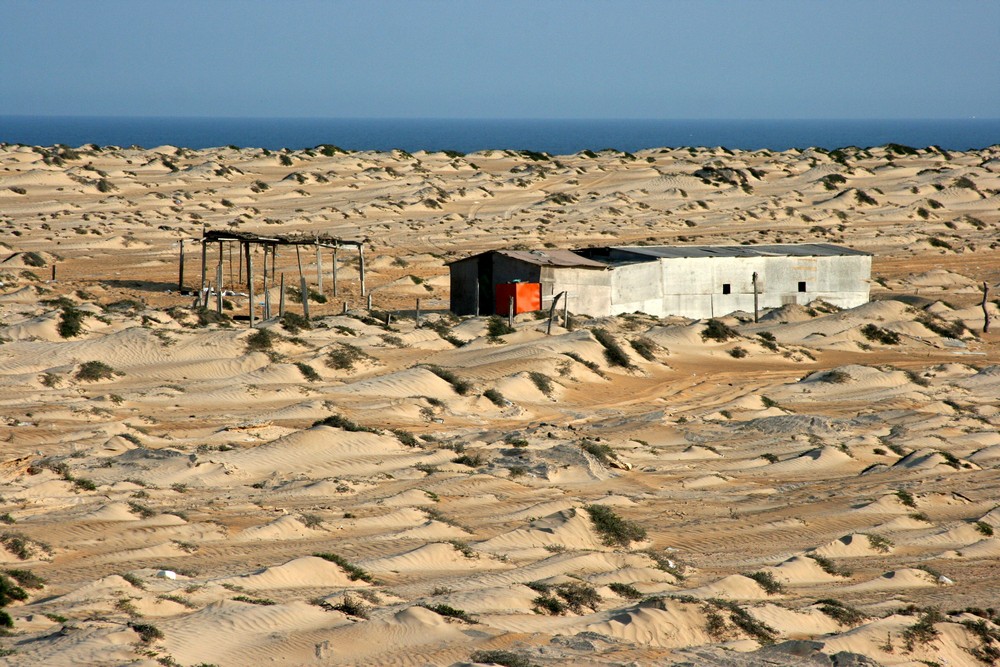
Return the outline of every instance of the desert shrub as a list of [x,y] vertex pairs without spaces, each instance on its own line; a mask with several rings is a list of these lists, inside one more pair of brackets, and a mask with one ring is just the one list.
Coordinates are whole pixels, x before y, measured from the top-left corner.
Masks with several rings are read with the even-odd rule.
[[415,436],[411,433],[402,429],[390,429],[390,431],[399,441],[403,445],[411,447],[419,447],[420,443]]
[[834,561],[825,557],[814,554],[807,554],[807,556],[816,562],[822,570],[831,575],[842,577],[851,577],[851,572],[847,570],[839,568]]
[[961,176],[954,181],[953,187],[976,190],[977,188],[976,184],[972,180],[965,176]]
[[815,602],[820,606],[819,610],[842,625],[857,625],[865,620],[867,616],[855,608],[833,599],[822,599]]
[[295,365],[307,381],[312,382],[318,381],[322,379],[320,375],[316,372],[314,368],[308,364],[301,362],[296,362]]
[[550,377],[538,371],[529,371],[529,377],[532,382],[541,392],[547,396],[551,396],[553,389],[553,383]]
[[714,340],[720,342],[725,342],[731,339],[739,338],[739,333],[724,323],[716,319],[709,319],[701,333],[702,340]]
[[860,204],[869,205],[877,205],[878,202],[872,197],[862,190],[858,189],[854,193],[856,201]]
[[927,239],[929,245],[933,247],[951,250],[954,249],[952,245],[946,241],[943,240],[936,237],[931,237]]
[[330,608],[350,616],[365,619],[370,617],[370,608],[360,600],[349,595],[345,594],[339,604],[333,605]]
[[659,348],[659,346],[651,340],[645,337],[639,337],[634,339],[629,339],[629,344],[640,356],[648,361],[656,361],[655,353]]
[[609,365],[621,367],[628,369],[634,368],[633,364],[625,351],[608,331],[602,328],[597,328],[592,331],[595,338],[604,348],[604,356]]
[[98,361],[90,361],[82,363],[75,376],[77,380],[89,382],[93,382],[106,379],[112,379],[120,373],[105,363]]
[[509,403],[499,390],[493,388],[489,388],[482,395],[489,400],[495,405],[502,408],[507,406]]
[[315,421],[311,427],[324,426],[328,426],[350,432],[361,432],[378,433],[377,429],[360,425],[341,415],[334,414],[320,420]]
[[246,353],[258,352],[262,352],[266,353],[272,350],[274,342],[280,339],[279,335],[268,329],[257,329],[245,339]]
[[749,354],[747,350],[740,346],[736,346],[728,350],[728,354],[733,357],[738,359],[746,357]]
[[901,339],[898,333],[883,329],[870,323],[863,326],[860,331],[866,339],[888,345],[895,345],[900,343]]
[[543,594],[533,599],[532,602],[537,611],[551,615],[562,615],[567,609],[566,604],[561,600],[553,595]]
[[339,343],[338,347],[328,352],[325,360],[325,364],[332,369],[343,370],[353,370],[355,364],[361,361],[369,361],[375,359],[356,346],[346,343]]
[[916,508],[917,506],[914,497],[907,491],[903,489],[899,489],[894,493],[897,497],[904,506],[912,508]]
[[4,607],[15,601],[23,601],[28,598],[28,594],[20,586],[16,585],[14,581],[6,576],[0,575],[0,608]]
[[256,605],[267,606],[272,606],[278,603],[274,600],[266,598],[255,598],[245,595],[240,595],[232,598],[232,600]]
[[146,623],[130,623],[129,627],[139,635],[140,641],[144,644],[150,644],[164,637],[163,633],[154,625]]
[[869,545],[872,549],[881,553],[888,553],[894,544],[890,539],[875,533],[866,534]]
[[743,575],[757,582],[765,591],[769,595],[775,595],[784,591],[784,586],[778,581],[774,577],[772,573],[764,571],[748,572]]
[[718,599],[712,599],[707,602],[719,609],[729,611],[730,620],[735,626],[762,644],[769,644],[773,643],[778,634],[777,630],[763,622],[758,620],[734,602]]
[[640,599],[644,596],[640,591],[633,586],[628,584],[617,582],[613,582],[607,585],[615,594],[627,599]]
[[294,335],[305,329],[307,330],[312,328],[310,321],[302,315],[287,310],[280,318],[280,323],[283,329]]
[[614,451],[609,445],[601,443],[597,443],[588,439],[586,439],[580,442],[580,447],[585,451],[599,460],[603,465],[609,465],[615,456]]
[[775,352],[779,350],[774,334],[770,332],[761,332],[757,334],[761,345],[770,351]]
[[461,379],[453,372],[435,365],[426,365],[425,368],[447,382],[452,385],[453,389],[460,395],[467,395],[472,389],[472,383]]
[[363,569],[351,563],[344,558],[334,553],[314,553],[313,555],[338,565],[348,576],[353,581],[359,580],[371,583],[373,579],[372,575],[367,572]]
[[488,318],[487,322],[488,338],[494,341],[498,340],[501,336],[517,332],[516,329],[508,325],[506,320],[497,315],[493,315]]
[[768,408],[780,407],[780,404],[775,400],[767,396],[761,396],[761,400],[763,405]]
[[822,382],[840,384],[848,382],[852,379],[849,373],[841,369],[835,369],[828,371],[817,378],[817,380]]
[[562,598],[565,603],[567,608],[575,613],[581,613],[584,606],[596,611],[602,599],[594,587],[582,582],[570,582],[555,586],[553,590]]
[[917,644],[928,644],[936,639],[941,633],[933,626],[937,623],[944,622],[945,619],[937,609],[927,609],[920,617],[917,622],[905,629],[902,634],[902,637],[907,650],[912,651]]
[[974,525],[977,531],[981,534],[988,537],[994,535],[994,531],[993,527],[989,524],[983,521],[976,521]]
[[528,658],[520,654],[504,650],[480,650],[471,654],[469,660],[474,663],[493,664],[503,667],[535,667]]
[[[29,570],[21,569],[6,569],[4,574],[15,580],[21,586],[31,589],[40,589],[44,587],[46,580],[40,576]],[[4,606],[1,601],[0,606]]]
[[82,332],[82,324],[85,313],[71,305],[64,305],[61,310],[60,320],[57,326],[57,331],[62,338],[69,338],[77,336]]
[[442,616],[450,618],[454,618],[470,624],[475,623],[475,620],[471,617],[464,610],[458,609],[444,604],[430,605],[426,604],[422,606]]
[[131,511],[137,514],[142,518],[149,518],[156,515],[156,512],[147,506],[134,501],[129,501],[128,505]]
[[611,508],[603,505],[588,505],[584,507],[589,515],[593,526],[602,537],[602,541],[609,546],[616,546],[627,547],[633,542],[645,540],[648,532],[639,525],[631,521],[624,519],[616,514]]
[[488,461],[484,454],[480,452],[474,453],[467,453],[453,459],[452,462],[474,468],[485,465]]
[[572,352],[566,352],[564,355],[583,365],[593,372],[604,378],[605,376],[599,365],[594,362],[583,359],[580,355]]

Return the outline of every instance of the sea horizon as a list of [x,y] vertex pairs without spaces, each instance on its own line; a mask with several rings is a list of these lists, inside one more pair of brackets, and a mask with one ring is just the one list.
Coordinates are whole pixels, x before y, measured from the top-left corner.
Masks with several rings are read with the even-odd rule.
[[156,116],[54,116],[0,115],[0,142],[8,144],[81,146],[85,145],[154,147],[164,145],[200,149],[228,146],[299,150],[329,143],[350,150],[386,151],[400,148],[409,152],[451,150],[465,153],[493,149],[529,150],[557,154],[610,148],[632,152],[645,149],[685,147],[723,147],[742,150],[834,149],[852,146],[866,148],[894,143],[919,148],[934,146],[947,150],[974,150],[1000,144],[1000,118],[910,119],[722,119],[388,118]]

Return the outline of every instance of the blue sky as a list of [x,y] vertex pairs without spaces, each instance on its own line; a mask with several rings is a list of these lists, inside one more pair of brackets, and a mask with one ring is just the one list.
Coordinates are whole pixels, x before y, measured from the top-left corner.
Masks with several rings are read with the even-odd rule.
[[385,1],[139,0],[93,2],[82,0],[0,0],[0,115],[46,115],[517,118],[1000,118],[1000,1],[857,0],[629,1]]

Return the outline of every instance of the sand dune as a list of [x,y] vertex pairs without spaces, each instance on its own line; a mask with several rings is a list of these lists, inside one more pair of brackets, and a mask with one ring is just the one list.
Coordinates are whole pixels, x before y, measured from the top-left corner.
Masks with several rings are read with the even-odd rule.
[[[994,564],[1000,556],[997,465],[1000,460],[1000,359],[995,331],[982,334],[981,284],[992,286],[987,309],[999,322],[998,147],[976,152],[872,149],[761,151],[675,148],[549,156],[500,149],[472,154],[215,149],[79,147],[62,165],[46,164],[43,148],[0,145],[0,224],[9,232],[0,246],[0,482],[0,560],[8,578],[22,576],[25,598],[8,601],[13,633],[0,639],[4,664],[55,666],[85,664],[465,665],[477,649],[509,650],[537,665],[616,664],[794,665],[846,651],[889,665],[984,665],[971,652],[1000,644],[971,625],[1000,632],[1000,617],[983,618],[999,596]],[[546,335],[547,313],[517,315],[513,333],[492,334],[489,319],[450,316],[448,261],[493,247],[576,248],[602,244],[748,244],[783,242],[839,243],[873,253],[872,303],[844,311],[818,301],[751,313],[718,314],[739,336],[723,343],[702,337],[706,323],[634,313],[599,318],[577,311]],[[277,311],[284,274],[286,316],[249,329],[245,258],[207,247],[207,281],[222,267],[225,317],[191,308],[199,283],[202,226],[263,234],[326,233],[365,243],[366,294],[355,249],[340,247],[333,293],[333,249],[323,249],[321,287],[316,252],[279,247],[266,292]],[[599,327],[615,337],[632,367],[617,365],[593,333]],[[311,297],[308,323],[298,294],[299,258]],[[256,254],[256,313],[263,309],[262,254]],[[939,634],[906,646],[918,622]],[[187,255],[182,290],[176,265],[182,238]],[[653,360],[641,356],[639,340],[655,343]],[[101,193],[92,169],[115,189]],[[40,590],[21,570],[43,577]]]

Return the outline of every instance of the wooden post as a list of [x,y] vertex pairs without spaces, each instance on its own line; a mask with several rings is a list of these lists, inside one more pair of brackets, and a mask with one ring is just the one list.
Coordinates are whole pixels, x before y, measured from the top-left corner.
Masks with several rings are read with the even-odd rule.
[[752,278],[753,291],[754,303],[754,321],[755,323],[759,322],[759,314],[758,291],[758,273],[753,271]]
[[[179,244],[179,264],[178,283],[177,292],[183,292],[184,274],[184,239],[181,237]],[[55,280],[55,267],[53,264],[53,280]]]
[[370,292],[367,296],[367,308],[370,312],[372,310],[372,306],[373,298],[371,293]]
[[307,320],[310,319],[309,300],[309,290],[304,276],[300,276],[300,291],[302,295],[303,315]]
[[983,333],[988,333],[990,324],[990,315],[988,309],[988,303],[989,285],[985,280],[982,285],[983,297],[981,304],[984,316]]
[[475,298],[475,310],[474,314],[477,318],[480,314],[480,285],[478,277],[476,281]]
[[316,252],[316,261],[317,265],[316,269],[317,275],[317,291],[322,294],[323,292],[323,281],[322,258],[322,250],[317,239]]
[[363,245],[364,244],[358,245],[359,255],[360,282],[361,294],[362,298],[367,294],[366,287],[365,265]]
[[513,327],[514,321],[515,300],[514,296],[510,296],[508,306],[508,326]]
[[207,244],[203,236],[201,246],[201,283],[199,295],[199,306],[203,307],[207,306],[207,296],[205,292],[206,282],[207,260]]
[[217,313],[222,314],[223,310],[223,296],[222,292],[223,278],[223,265],[221,260],[217,266],[216,277],[216,307]]
[[303,314],[306,319],[309,319],[309,293],[304,274],[302,265],[300,247],[296,244],[296,254],[299,276],[301,301],[303,305]]
[[285,281],[284,274],[281,272],[280,279],[279,309],[279,317],[283,317],[285,313]]
[[332,263],[333,294],[334,298],[338,296],[338,282],[337,278],[338,266],[338,254],[339,244],[333,248]]
[[342,311],[345,316],[348,312],[348,302],[345,300],[343,303],[343,307]]
[[[270,319],[271,315],[270,308],[270,290],[268,280],[268,264],[267,260],[268,256],[268,245],[263,245],[263,279],[262,284],[264,300],[263,311],[263,319],[265,320]],[[272,273],[274,263],[272,258],[271,267]]]
[[391,323],[391,314],[390,312],[386,312],[386,327],[389,327]]
[[54,282],[56,281],[56,273],[57,269],[56,268],[57,264],[53,264],[51,268],[51,281]]
[[249,303],[249,309],[250,327],[253,328],[256,322],[255,317],[255,299],[254,292],[253,269],[253,260],[250,242],[245,244],[246,252],[247,276]]
[[551,330],[554,317],[559,299],[567,293],[564,291],[556,295],[553,300],[552,304],[550,308],[550,312],[548,321],[546,334],[551,336]]
[[415,328],[420,328],[421,324],[421,300],[418,296],[416,299],[415,320]]
[[568,292],[566,292],[565,295],[563,310],[563,325],[565,329],[569,330],[568,300],[569,296]]

